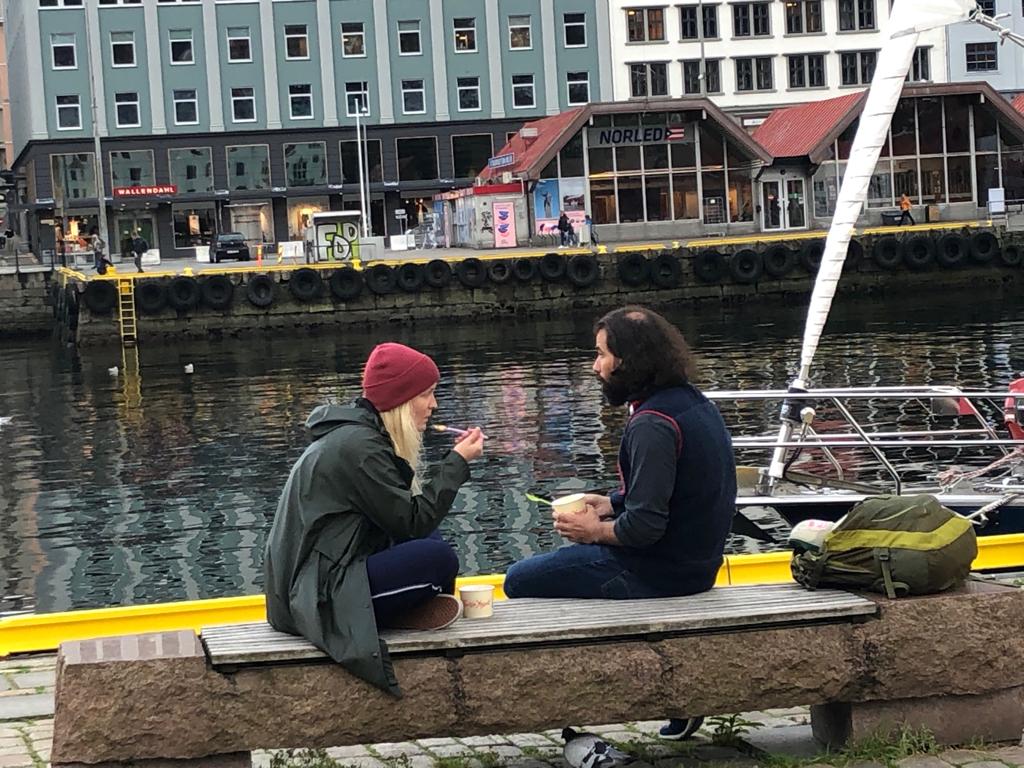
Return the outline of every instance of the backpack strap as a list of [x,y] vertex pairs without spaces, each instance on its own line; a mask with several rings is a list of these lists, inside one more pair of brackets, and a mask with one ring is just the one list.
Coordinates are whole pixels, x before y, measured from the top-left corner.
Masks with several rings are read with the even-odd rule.
[[678,422],[672,417],[664,412],[653,409],[642,409],[634,412],[630,420],[641,414],[651,414],[661,418],[669,422],[672,426],[675,432],[676,440],[676,454],[677,458],[681,456],[682,450],[682,434]]
[[895,599],[901,594],[909,594],[909,586],[904,582],[895,581],[892,576],[891,555],[890,549],[878,547],[873,550],[874,557],[880,568],[883,578],[885,595],[890,599]]

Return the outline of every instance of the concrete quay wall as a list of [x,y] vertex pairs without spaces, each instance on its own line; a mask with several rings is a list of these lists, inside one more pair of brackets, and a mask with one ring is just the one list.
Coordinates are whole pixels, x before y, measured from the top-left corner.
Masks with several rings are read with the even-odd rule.
[[50,299],[50,286],[52,274],[48,269],[39,271],[24,271],[0,275],[0,338],[43,336],[50,334],[54,326],[54,315]]

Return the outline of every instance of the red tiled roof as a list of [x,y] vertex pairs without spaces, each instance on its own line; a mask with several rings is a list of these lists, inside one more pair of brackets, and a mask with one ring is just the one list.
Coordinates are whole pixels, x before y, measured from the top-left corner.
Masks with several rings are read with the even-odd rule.
[[521,134],[522,129],[514,135],[511,139],[495,156],[514,154],[515,162],[511,165],[499,168],[485,167],[479,174],[480,178],[485,181],[501,177],[502,172],[527,173],[541,157],[547,153],[572,124],[585,110],[582,106],[558,114],[527,123],[523,127],[536,128],[537,134],[536,138],[524,139]]
[[861,91],[834,98],[795,106],[774,111],[753,133],[753,138],[775,158],[801,157],[811,154],[834,130],[840,121],[849,115],[866,92]]
[[1011,103],[1013,108],[1018,112],[1024,114],[1024,93],[1020,93],[1014,97]]

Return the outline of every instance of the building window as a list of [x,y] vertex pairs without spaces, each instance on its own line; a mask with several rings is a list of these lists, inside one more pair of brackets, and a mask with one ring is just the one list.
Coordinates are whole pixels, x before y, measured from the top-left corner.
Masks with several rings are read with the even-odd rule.
[[138,92],[123,92],[115,94],[115,104],[116,126],[120,128],[131,127],[139,127],[140,123],[140,116]]
[[528,15],[513,15],[509,17],[509,48],[515,50],[532,49],[531,28],[531,17]]
[[915,51],[910,76],[911,82],[927,82],[931,80],[930,71],[930,47],[918,47]]
[[78,95],[57,95],[56,100],[57,122],[58,130],[67,130],[78,129],[82,128],[81,119],[80,99]]
[[194,125],[199,122],[198,113],[198,108],[197,91],[192,89],[185,90],[173,90],[173,101],[175,121],[175,125]]
[[466,179],[475,177],[480,170],[486,167],[488,159],[493,155],[493,134],[472,134],[470,135],[456,135],[451,137],[454,172],[454,177],[458,179]]
[[52,65],[54,70],[71,69],[77,69],[76,40],[75,34],[71,33],[59,33],[57,34],[51,34],[51,43]]
[[309,59],[308,38],[306,25],[302,24],[284,25],[286,59]]
[[459,111],[476,111],[481,109],[480,91],[479,84],[479,77],[473,76],[471,77],[461,77],[457,78],[457,87],[458,107]]
[[857,31],[872,30],[876,29],[875,16],[875,0],[839,0],[839,31]]
[[803,55],[788,56],[789,82],[789,89],[819,88],[826,86],[824,54],[801,54]]
[[534,76],[532,75],[513,75],[511,79],[512,85],[513,108],[531,108],[535,106]]
[[742,92],[755,91],[768,91],[773,89],[773,70],[771,57],[758,57],[754,58],[735,58],[737,90]]
[[[680,37],[684,40],[692,40],[699,39],[701,28],[698,24],[698,6],[680,6],[680,20],[681,18]],[[702,5],[703,19],[702,29],[704,39],[718,39],[718,28],[717,5]]]
[[[177,204],[171,204],[174,238],[174,247],[178,249],[184,249],[210,245],[216,228],[216,209],[214,204],[192,206]],[[179,183],[178,190],[183,190]]]
[[405,114],[422,114],[426,112],[424,82],[421,78],[411,80],[402,80],[401,85],[403,112]]
[[251,50],[250,33],[248,27],[228,27],[227,32],[228,54],[228,61],[239,63],[252,61]]
[[977,0],[977,6],[979,10],[987,15],[992,16],[995,14],[995,0]]
[[230,190],[257,190],[270,188],[271,184],[269,149],[268,145],[241,145],[226,147],[226,153],[228,176],[228,185]]
[[234,122],[256,122],[255,94],[253,87],[238,87],[231,89],[232,114]]
[[638,98],[667,95],[667,64],[663,62],[655,62],[651,63],[638,63],[629,65],[631,97]]
[[665,40],[664,19],[664,8],[631,8],[626,10],[627,38],[629,42],[648,42]]
[[788,0],[785,4],[786,33],[791,35],[800,34],[810,34],[821,33],[823,29],[822,22],[822,5],[821,0]]
[[350,81],[345,83],[346,105],[346,116],[353,117],[357,115],[366,116],[369,114],[369,94],[367,81]]
[[733,5],[733,37],[770,36],[771,32],[770,21],[770,4],[766,2],[757,2],[753,3],[742,3]]
[[366,56],[364,26],[362,22],[347,22],[341,24],[342,46],[342,53],[343,57],[362,57]]
[[65,7],[81,7],[83,4],[83,0],[58,0],[39,0],[39,5],[41,8],[46,7],[57,7],[61,5]]
[[153,152],[149,150],[114,151],[109,154],[112,187],[127,187],[150,186],[156,183]]
[[135,66],[135,50],[134,33],[130,31],[111,32],[110,38],[111,44],[112,65],[115,67],[131,67]]
[[78,200],[96,197],[95,168],[95,155],[91,152],[72,154],[56,154],[50,156],[53,187],[55,198],[66,200]]
[[[700,73],[700,60],[683,61],[683,81],[684,93],[690,95],[701,94]],[[704,60],[706,80],[706,92],[712,94],[721,93],[720,60],[714,59],[708,60]]]
[[168,150],[169,178],[171,183],[177,186],[179,193],[205,193],[212,192],[214,188],[214,181],[212,165],[212,150],[208,147],[200,148],[177,148]]
[[579,105],[588,103],[590,99],[589,90],[589,72],[571,72],[567,73],[567,103],[570,105]]
[[193,37],[191,29],[171,29],[169,34],[170,64],[175,65],[193,64],[194,60]]
[[310,142],[307,143],[284,144],[284,158],[286,187],[321,186],[327,185],[326,142]]
[[[344,140],[339,143],[341,163],[342,184],[357,184],[359,180],[359,148],[355,140]],[[365,140],[363,144],[363,161],[367,176],[370,182],[383,182],[383,177],[381,153],[382,149],[380,140]]]
[[438,179],[438,169],[437,144],[435,137],[420,137],[416,138],[401,138],[396,140],[399,181],[426,181]]
[[290,117],[294,120],[305,120],[313,118],[312,88],[311,84],[291,84],[289,87],[289,97]]
[[840,54],[841,76],[841,82],[843,86],[860,85],[866,85],[870,83],[873,76],[877,60],[877,52],[873,51],[853,51]]
[[998,70],[998,63],[997,44],[994,42],[987,43],[968,43],[965,48],[966,56],[966,70],[970,72],[993,71]]
[[420,23],[418,20],[398,21],[398,27],[399,49],[400,55],[416,55],[421,54],[422,50],[421,46]]
[[565,47],[583,47],[587,45],[586,34],[586,22],[585,13],[565,13],[563,16],[563,37]]
[[455,52],[477,52],[476,37],[475,18],[471,17],[459,17],[453,19]]

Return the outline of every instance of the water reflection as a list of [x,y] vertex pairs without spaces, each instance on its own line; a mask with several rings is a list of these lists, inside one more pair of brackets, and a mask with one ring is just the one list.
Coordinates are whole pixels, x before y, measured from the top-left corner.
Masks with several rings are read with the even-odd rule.
[[[411,343],[437,358],[442,368],[437,421],[457,425],[484,424],[491,439],[444,528],[461,552],[464,574],[498,571],[517,558],[558,545],[546,512],[524,498],[524,491],[540,489],[552,493],[588,488],[609,488],[615,484],[615,459],[624,413],[601,404],[599,387],[591,374],[591,317],[550,321],[503,321],[415,329],[345,330],[326,336],[191,343],[175,348],[145,347],[141,352],[141,380],[125,367],[118,350],[83,354],[45,343],[0,346],[0,416],[14,417],[0,429],[0,611],[30,609],[39,611],[252,593],[260,589],[261,550],[283,479],[307,441],[302,421],[316,403],[347,399],[357,392],[361,366],[373,345],[386,337]],[[1020,309],[962,310],[946,307],[860,303],[838,306],[818,354],[818,383],[824,386],[941,383],[993,388],[1007,384],[1014,372],[1013,344],[1024,322]],[[798,356],[805,309],[797,307],[755,311],[681,310],[671,313],[702,357],[702,384],[708,388],[777,388],[787,384]],[[775,406],[750,404],[727,412],[729,421],[751,431],[775,425]],[[448,449],[450,437],[432,434],[427,437],[428,464]],[[755,543],[733,536],[732,550],[751,551]]]

